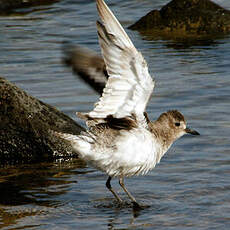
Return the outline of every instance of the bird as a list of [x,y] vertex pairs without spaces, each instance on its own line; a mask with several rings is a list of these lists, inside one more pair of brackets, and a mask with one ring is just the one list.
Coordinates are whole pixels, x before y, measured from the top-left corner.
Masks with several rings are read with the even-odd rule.
[[188,127],[185,119],[181,112],[177,110],[170,110],[161,114],[154,122],[150,120],[146,111],[147,105],[151,97],[155,84],[154,76],[150,76],[147,63],[141,53],[135,47],[129,37],[104,0],[96,0],[97,9],[101,21],[96,21],[99,42],[101,49],[102,58],[96,60],[96,62],[90,61],[91,65],[87,61],[93,59],[97,56],[88,50],[78,49],[85,61],[79,61],[76,72],[82,74],[86,77],[92,75],[93,82],[97,82],[98,77],[102,76],[105,83],[104,89],[101,89],[102,85],[99,79],[99,91],[101,95],[98,102],[96,102],[92,111],[84,113],[82,112],[77,112],[77,116],[85,121],[87,128],[78,135],[68,133],[54,132],[54,135],[68,142],[79,155],[80,158],[84,160],[89,164],[108,175],[106,186],[111,192],[119,203],[122,204],[123,200],[111,186],[111,179],[118,178],[119,184],[130,199],[132,203],[135,207],[140,207],[138,202],[125,186],[124,179],[128,177],[147,174],[151,170],[159,163],[161,159],[175,141],[185,134],[200,135],[197,131]]

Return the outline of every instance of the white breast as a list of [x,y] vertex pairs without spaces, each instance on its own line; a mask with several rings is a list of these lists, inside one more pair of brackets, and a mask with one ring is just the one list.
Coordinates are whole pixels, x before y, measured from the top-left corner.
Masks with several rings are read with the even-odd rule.
[[117,176],[121,175],[125,176],[129,176],[141,174],[146,174],[150,170],[156,166],[157,160],[157,154],[159,156],[160,146],[149,131],[143,128],[138,128],[128,131],[121,131],[121,135],[120,135],[114,140],[114,144],[113,148],[107,148],[101,149],[95,148],[92,153],[90,157],[92,159],[87,159],[88,163],[90,161],[95,167],[105,172],[111,176]]

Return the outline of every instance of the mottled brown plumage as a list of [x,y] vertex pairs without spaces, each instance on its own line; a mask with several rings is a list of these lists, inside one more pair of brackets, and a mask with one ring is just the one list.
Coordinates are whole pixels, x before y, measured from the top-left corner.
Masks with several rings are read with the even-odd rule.
[[[180,137],[187,133],[198,135],[197,132],[186,127],[186,122],[183,115],[178,110],[172,110],[162,114],[156,121],[150,121],[145,110],[155,85],[153,78],[149,75],[147,63],[139,51],[138,52],[120,24],[110,10],[103,0],[96,0],[98,10],[102,23],[97,22],[97,27],[102,54],[106,69],[109,77],[99,101],[95,104],[94,109],[88,113],[77,113],[79,117],[85,120],[88,127],[88,130],[76,136],[70,134],[56,133],[57,136],[69,141],[75,150],[79,152],[79,156],[90,164],[109,175],[106,185],[118,201],[122,203],[121,199],[112,188],[110,182],[112,177],[119,177],[119,183],[124,190],[135,205],[138,206],[136,200],[127,190],[124,185],[124,177],[129,177],[134,175],[145,174],[150,170],[153,169],[174,142]],[[90,53],[88,59],[92,57]],[[88,66],[89,70],[93,68]],[[104,74],[96,75],[98,77]]]

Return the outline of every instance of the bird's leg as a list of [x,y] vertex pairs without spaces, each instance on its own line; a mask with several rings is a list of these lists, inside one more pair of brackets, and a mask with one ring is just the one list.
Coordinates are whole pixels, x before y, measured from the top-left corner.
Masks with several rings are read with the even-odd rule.
[[124,178],[122,177],[120,177],[119,182],[120,186],[121,186],[128,196],[132,201],[132,203],[133,203],[135,207],[140,207],[136,200],[129,192],[126,188],[124,184]]
[[112,193],[115,197],[119,203],[122,203],[122,200],[112,188],[111,184],[110,183],[110,182],[112,178],[112,177],[109,176],[108,180],[107,178],[106,186]]

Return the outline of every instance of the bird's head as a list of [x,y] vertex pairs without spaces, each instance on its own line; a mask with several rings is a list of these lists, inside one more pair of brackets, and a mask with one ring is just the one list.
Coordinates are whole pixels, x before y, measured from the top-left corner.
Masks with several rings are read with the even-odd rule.
[[175,110],[171,110],[167,112],[160,115],[161,116],[157,119],[157,123],[160,123],[170,134],[171,138],[175,140],[184,135],[185,134],[200,135],[198,132],[188,127],[187,128],[186,122],[184,117],[179,111]]

